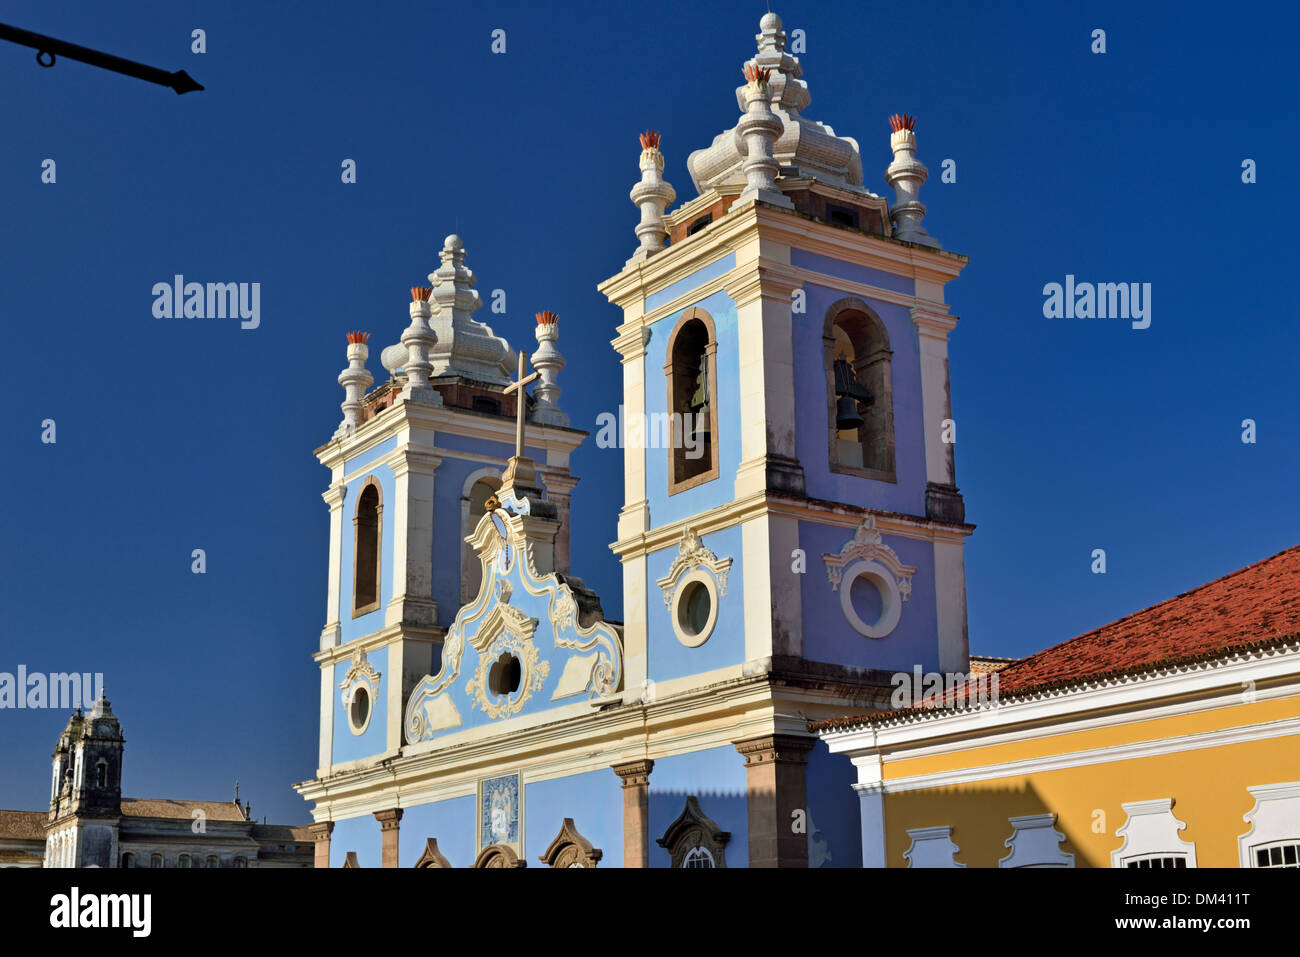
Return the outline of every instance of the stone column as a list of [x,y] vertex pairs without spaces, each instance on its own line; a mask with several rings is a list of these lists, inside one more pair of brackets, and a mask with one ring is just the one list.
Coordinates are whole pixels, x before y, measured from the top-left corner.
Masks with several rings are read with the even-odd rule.
[[641,759],[612,766],[613,771],[622,779],[623,797],[624,851],[624,868],[648,868],[650,844],[648,806],[648,790],[649,778],[654,766],[654,760]]
[[546,499],[555,504],[560,525],[555,541],[554,552],[554,570],[568,576],[570,569],[570,505],[572,492],[578,482],[566,469],[542,465],[539,470],[546,488]]
[[399,831],[400,821],[403,815],[403,808],[394,808],[375,812],[374,817],[379,821],[381,828],[381,868],[397,868],[399,864]]
[[309,826],[309,831],[312,835],[315,843],[315,849],[314,868],[330,868],[330,857],[331,835],[336,823],[332,821],[324,821],[315,823]]
[[737,742],[734,747],[744,757],[747,775],[749,867],[808,867],[807,833],[795,833],[793,826],[799,810],[807,820],[806,781],[806,754],[815,744],[815,738],[784,734],[776,734]]

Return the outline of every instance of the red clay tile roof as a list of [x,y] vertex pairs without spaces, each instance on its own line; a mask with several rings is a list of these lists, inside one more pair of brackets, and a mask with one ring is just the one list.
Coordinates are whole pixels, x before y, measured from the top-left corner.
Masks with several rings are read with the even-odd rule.
[[[997,671],[999,698],[1147,671],[1154,668],[1214,658],[1300,636],[1300,545],[1006,666]],[[812,725],[813,731],[850,726],[901,713],[894,711],[826,720]]]

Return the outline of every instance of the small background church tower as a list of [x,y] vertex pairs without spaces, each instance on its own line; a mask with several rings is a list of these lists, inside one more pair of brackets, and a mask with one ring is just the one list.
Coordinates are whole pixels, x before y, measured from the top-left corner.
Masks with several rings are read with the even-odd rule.
[[53,758],[52,788],[47,837],[46,866],[115,868],[118,862],[122,762],[125,742],[119,722],[102,690],[89,715],[77,709],[58,741]]

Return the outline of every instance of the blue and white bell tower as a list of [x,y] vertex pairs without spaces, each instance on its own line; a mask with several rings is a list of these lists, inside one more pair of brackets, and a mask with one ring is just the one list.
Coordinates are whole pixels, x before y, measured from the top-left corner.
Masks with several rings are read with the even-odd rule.
[[343,423],[317,456],[331,470],[329,596],[319,651],[321,723],[318,776],[297,786],[314,805],[318,866],[641,867],[860,866],[862,845],[854,769],[808,732],[808,722],[889,705],[894,675],[968,670],[963,548],[970,531],[955,481],[946,341],[956,324],[944,288],[967,264],[926,232],[913,118],[892,116],[892,160],[882,171],[895,203],[866,189],[859,143],[804,115],[811,96],[775,13],[761,19],[757,53],[743,64],[736,123],[686,159],[696,196],[674,209],[659,133],[645,132],[631,198],[640,214],[632,257],[598,289],[623,312],[612,343],[622,360],[624,390],[617,422],[594,423],[619,445],[625,497],[612,550],[622,565],[624,622],[606,621],[600,601],[568,568],[572,453],[585,438],[559,407],[557,317],[539,312],[532,374],[507,342],[471,316],[478,303],[460,239],[448,237],[430,286],[412,289],[409,326],[381,358],[391,380],[373,391],[366,334],[349,336]]

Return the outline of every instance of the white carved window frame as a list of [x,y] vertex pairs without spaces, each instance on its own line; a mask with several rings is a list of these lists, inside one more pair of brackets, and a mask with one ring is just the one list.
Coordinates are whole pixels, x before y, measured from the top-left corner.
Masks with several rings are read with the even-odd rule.
[[908,868],[966,868],[965,864],[955,861],[955,855],[960,849],[952,839],[952,826],[935,826],[906,830],[912,842],[903,855],[908,862]]
[[[838,554],[822,554],[832,591],[839,591],[842,614],[850,627],[865,638],[878,639],[886,637],[896,629],[901,618],[902,604],[909,601],[915,567],[904,565],[892,548],[884,543],[873,516],[867,515]],[[866,579],[879,593],[881,600],[881,616],[874,624],[865,622],[852,603],[852,587],[858,579]]]
[[1055,829],[1056,813],[1050,812],[1040,814],[1009,818],[1014,833],[1004,842],[1010,853],[999,861],[999,868],[1046,867],[1074,868],[1074,855],[1061,850],[1060,843],[1066,838],[1063,833]]
[[1197,867],[1195,844],[1182,839],[1180,833],[1187,825],[1176,818],[1172,810],[1174,798],[1123,803],[1122,807],[1128,816],[1126,822],[1116,831],[1116,835],[1124,838],[1124,845],[1111,852],[1112,868],[1124,868],[1130,860],[1154,857],[1184,858],[1188,868]]
[[1255,850],[1263,846],[1284,842],[1300,842],[1300,781],[1274,784],[1248,787],[1247,790],[1255,800],[1255,804],[1242,819],[1251,826],[1249,830],[1239,838],[1240,867],[1255,868]]
[[[358,650],[353,655],[351,664],[339,686],[341,693],[341,700],[349,729],[354,736],[361,736],[366,732],[379,703],[379,690],[382,676],[368,661],[364,651]],[[358,687],[364,688],[369,702],[364,722],[358,723],[354,721],[352,705]]]
[[[679,544],[679,553],[670,566],[668,573],[655,582],[663,591],[665,603],[669,607],[671,624],[678,641],[686,647],[697,647],[705,643],[713,633],[718,619],[720,597],[725,596],[730,568],[733,562],[731,558],[719,559],[717,555],[704,545],[698,534],[691,528],[686,528]],[[710,602],[709,616],[700,631],[692,635],[681,626],[682,601],[693,583],[698,583],[707,590]]]

